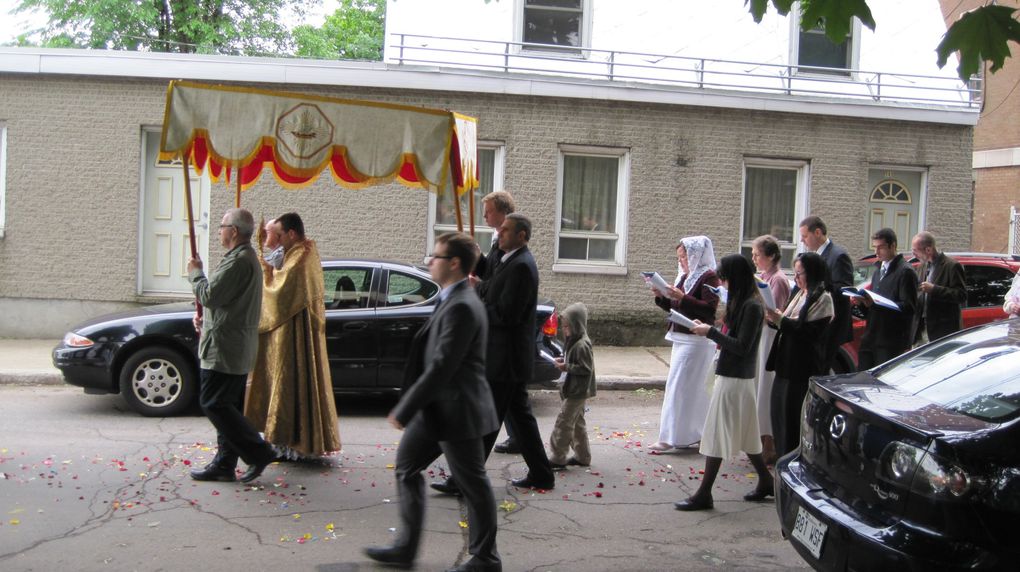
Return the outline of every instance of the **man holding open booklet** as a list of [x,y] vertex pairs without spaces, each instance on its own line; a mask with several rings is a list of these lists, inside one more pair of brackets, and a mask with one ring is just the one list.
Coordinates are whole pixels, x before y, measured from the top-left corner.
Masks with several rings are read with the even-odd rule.
[[917,300],[918,278],[912,267],[897,250],[897,240],[895,231],[885,227],[872,235],[872,245],[878,259],[876,272],[872,276],[870,292],[844,288],[843,294],[851,297],[852,302],[866,311],[867,325],[860,344],[858,364],[860,370],[869,369],[896,357],[910,349],[912,344],[911,334]]

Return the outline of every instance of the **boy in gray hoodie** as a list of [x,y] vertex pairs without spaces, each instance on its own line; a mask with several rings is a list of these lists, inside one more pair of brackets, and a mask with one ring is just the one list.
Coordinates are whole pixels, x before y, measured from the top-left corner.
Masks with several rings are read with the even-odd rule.
[[[561,407],[550,438],[551,453],[549,459],[554,469],[561,469],[569,465],[590,466],[591,457],[584,416],[586,399],[596,394],[596,383],[592,345],[587,333],[587,310],[583,303],[575,303],[566,308],[560,315],[561,327],[566,339],[566,347],[563,358],[557,358],[556,366],[567,374],[560,391]],[[567,454],[572,447],[575,455],[568,459]]]

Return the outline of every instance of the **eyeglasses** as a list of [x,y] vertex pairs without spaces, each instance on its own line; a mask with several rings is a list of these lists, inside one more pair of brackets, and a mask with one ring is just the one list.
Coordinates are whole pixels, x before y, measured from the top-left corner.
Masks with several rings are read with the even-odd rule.
[[223,224],[219,225],[220,230],[221,229],[226,228],[236,228],[236,225],[226,224],[227,225]]
[[795,271],[794,274],[797,277],[805,275],[805,272],[803,271]]
[[430,260],[439,259],[450,259],[454,258],[454,256],[448,255],[430,255],[429,258]]

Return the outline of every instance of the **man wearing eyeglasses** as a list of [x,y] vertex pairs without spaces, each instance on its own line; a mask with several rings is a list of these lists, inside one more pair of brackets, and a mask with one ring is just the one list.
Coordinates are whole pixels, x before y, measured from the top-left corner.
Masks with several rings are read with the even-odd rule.
[[402,568],[411,568],[417,556],[423,527],[425,486],[422,474],[441,453],[445,455],[468,505],[469,559],[452,571],[497,572],[502,569],[500,556],[496,549],[497,519],[494,495],[485,468],[484,437],[498,430],[499,424],[490,387],[485,376],[487,339],[489,331],[486,309],[466,278],[475,264],[477,248],[472,238],[462,233],[447,233],[437,238],[429,264],[430,275],[441,285],[440,301],[432,316],[415,336],[406,362],[401,399],[388,416],[389,423],[403,432],[396,454],[395,475],[399,499],[401,525],[392,545],[366,548],[364,553],[374,560]]
[[189,260],[187,267],[196,301],[204,307],[204,318],[195,321],[202,326],[199,345],[200,371],[200,406],[216,429],[218,450],[212,461],[206,467],[191,472],[193,480],[231,482],[235,480],[235,470],[239,457],[249,465],[239,480],[246,483],[255,480],[275,457],[273,450],[259,435],[242,413],[247,378],[255,363],[262,292],[262,272],[257,254],[250,244],[255,225],[252,215],[246,209],[234,208],[225,213],[219,227],[220,244],[227,252],[209,278],[204,274],[202,261],[196,257]]

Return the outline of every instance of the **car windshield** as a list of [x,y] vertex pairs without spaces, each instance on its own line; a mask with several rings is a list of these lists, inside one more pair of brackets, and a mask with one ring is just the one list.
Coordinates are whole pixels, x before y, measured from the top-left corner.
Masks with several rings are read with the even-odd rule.
[[1020,411],[1020,320],[1008,320],[935,342],[908,354],[876,372],[882,382],[906,392],[923,398],[953,411],[986,421],[1000,423],[1016,417]]

